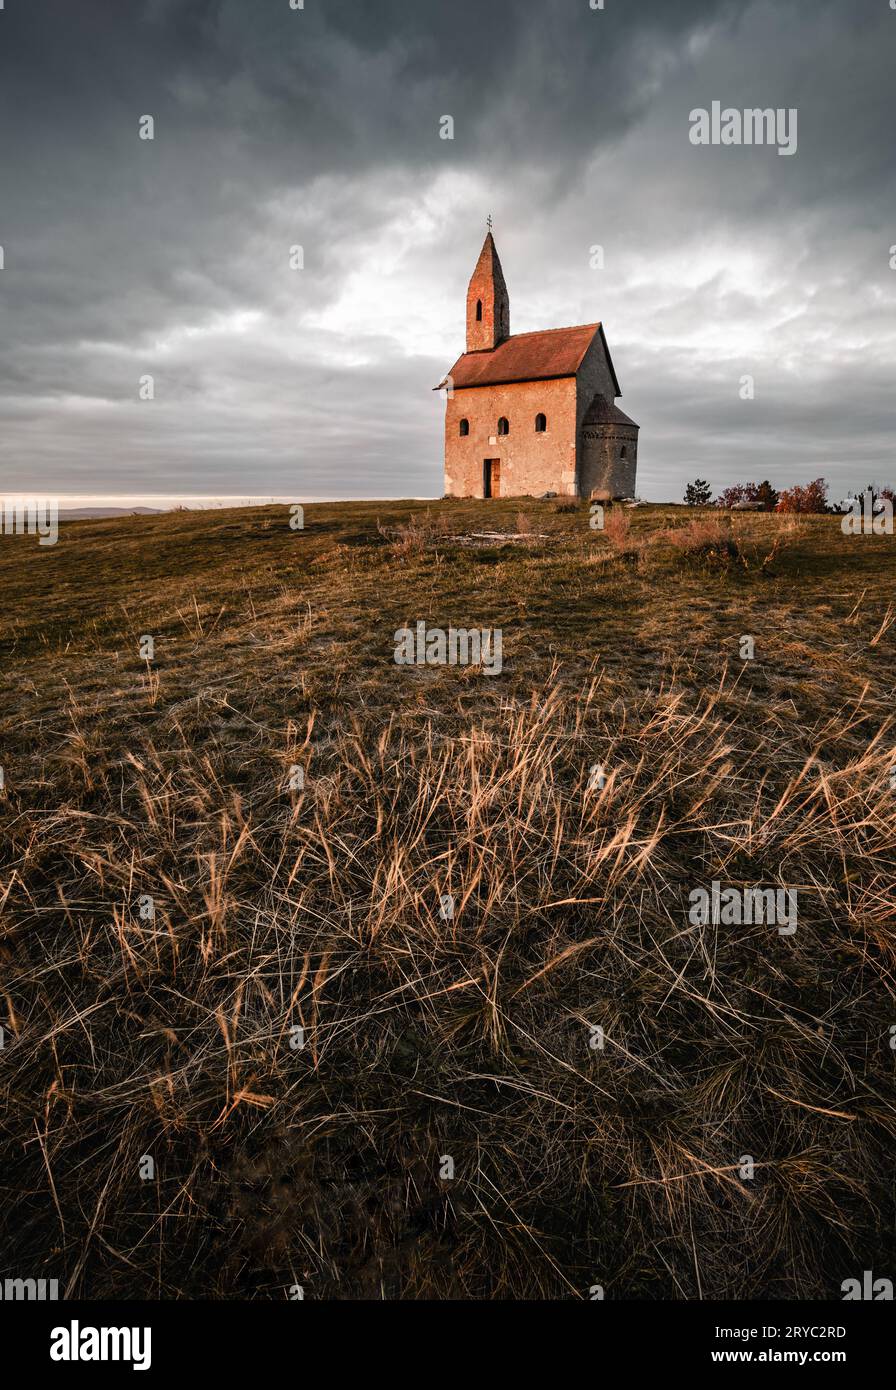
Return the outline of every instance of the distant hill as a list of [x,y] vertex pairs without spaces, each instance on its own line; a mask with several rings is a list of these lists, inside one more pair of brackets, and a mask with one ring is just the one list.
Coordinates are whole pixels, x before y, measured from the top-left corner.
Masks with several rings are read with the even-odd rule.
[[110,507],[59,508],[59,517],[63,520],[98,519],[143,514],[152,515],[161,514],[163,509],[138,506],[132,508]]

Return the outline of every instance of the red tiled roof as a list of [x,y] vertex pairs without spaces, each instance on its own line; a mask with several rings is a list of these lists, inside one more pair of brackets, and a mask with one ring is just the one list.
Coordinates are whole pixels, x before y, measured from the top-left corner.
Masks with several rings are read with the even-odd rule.
[[[492,350],[462,354],[448,375],[456,389],[562,377],[575,376],[596,334],[603,334],[601,323],[513,335]],[[618,382],[613,371],[614,383],[619,394]]]

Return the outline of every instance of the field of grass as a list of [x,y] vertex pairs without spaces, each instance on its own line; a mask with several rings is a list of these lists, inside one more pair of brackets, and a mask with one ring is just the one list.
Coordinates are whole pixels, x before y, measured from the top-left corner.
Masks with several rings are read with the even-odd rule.
[[[301,1284],[306,1298],[585,1298],[599,1284],[608,1298],[840,1298],[843,1279],[896,1270],[896,997],[896,788],[896,570],[893,537],[843,537],[836,517],[695,514],[671,506],[609,513],[606,531],[591,530],[587,507],[528,501],[313,505],[296,533],[284,507],[68,523],[55,546],[1,535],[0,858],[1,1277],[58,1277],[67,1297],[281,1299]],[[395,665],[394,631],[422,620],[432,627],[501,628],[504,670]],[[712,883],[798,889],[799,927],[691,925],[689,892]],[[755,658],[741,659],[741,636],[754,637]]]

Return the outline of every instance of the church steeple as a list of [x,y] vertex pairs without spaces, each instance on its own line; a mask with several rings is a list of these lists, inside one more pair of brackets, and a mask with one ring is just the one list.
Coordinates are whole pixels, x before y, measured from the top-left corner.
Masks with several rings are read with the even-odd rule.
[[510,334],[509,296],[491,230],[489,229],[468,289],[467,300],[467,352],[492,350]]

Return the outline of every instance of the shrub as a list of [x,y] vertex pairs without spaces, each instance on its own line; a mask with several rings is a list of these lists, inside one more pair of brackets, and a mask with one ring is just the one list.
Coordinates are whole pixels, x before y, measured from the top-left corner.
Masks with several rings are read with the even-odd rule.
[[698,478],[694,482],[687,485],[684,496],[685,503],[689,506],[702,506],[709,505],[712,499],[712,490],[710,484],[706,481]]
[[735,484],[723,490],[716,499],[715,506],[722,508],[730,508],[743,501],[750,501],[754,499],[750,496],[755,484]]
[[741,503],[748,503],[759,506],[766,511],[776,510],[779,499],[779,494],[767,479],[759,483],[753,482],[733,485],[723,490],[716,500],[716,505],[722,508],[731,508]]
[[768,480],[764,480],[756,487],[755,497],[750,499],[762,504],[764,510],[769,512],[775,510],[778,504],[781,495],[774,489]]
[[796,486],[783,492],[780,496],[776,510],[783,513],[818,514],[828,512],[827,497],[828,487],[824,480],[819,478],[804,486]]
[[872,511],[876,511],[882,501],[889,501],[893,503],[896,499],[893,489],[888,486],[880,486],[869,483],[863,493],[856,494],[849,492],[845,500],[839,504],[839,511],[849,511],[849,502],[856,497],[862,498],[870,491]]

